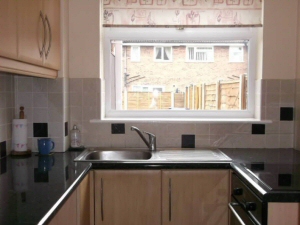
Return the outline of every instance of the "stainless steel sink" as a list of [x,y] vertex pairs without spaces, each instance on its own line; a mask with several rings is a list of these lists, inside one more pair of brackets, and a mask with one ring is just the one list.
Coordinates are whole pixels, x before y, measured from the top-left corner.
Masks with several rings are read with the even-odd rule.
[[148,151],[143,151],[123,150],[88,150],[86,151],[85,151],[74,160],[77,161],[117,161],[138,160],[148,160],[152,157],[152,153]]
[[74,161],[81,162],[91,162],[95,163],[108,162],[125,162],[148,163],[175,163],[182,162],[186,163],[213,162],[230,162],[231,160],[229,157],[219,150],[194,150],[189,149],[185,150],[167,149],[162,149],[155,151],[151,151],[144,149],[111,149],[93,148],[89,148],[82,152],[79,156],[74,159]]

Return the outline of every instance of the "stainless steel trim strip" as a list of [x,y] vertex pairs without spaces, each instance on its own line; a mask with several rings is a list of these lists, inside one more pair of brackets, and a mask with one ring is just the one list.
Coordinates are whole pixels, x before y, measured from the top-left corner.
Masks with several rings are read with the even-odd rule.
[[238,220],[239,221],[241,225],[246,225],[240,217],[233,207],[235,206],[239,206],[239,204],[237,203],[232,202],[228,204],[229,207],[232,212]]

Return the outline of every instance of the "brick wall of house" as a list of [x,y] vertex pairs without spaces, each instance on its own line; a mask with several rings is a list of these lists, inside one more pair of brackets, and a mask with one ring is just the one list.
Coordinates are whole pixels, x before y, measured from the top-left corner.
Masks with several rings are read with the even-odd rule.
[[172,47],[172,62],[154,62],[154,47],[148,47],[144,46],[140,48],[140,62],[133,62],[130,60],[131,48],[130,46],[124,48],[124,54],[123,65],[125,70],[131,77],[139,75],[144,78],[131,83],[128,85],[127,90],[131,91],[133,85],[156,85],[165,86],[165,91],[173,91],[176,87],[180,91],[184,91],[186,86],[193,84],[208,83],[215,82],[219,80],[230,80],[229,77],[234,78],[232,75],[238,76],[247,73],[248,57],[247,47],[244,47],[244,63],[237,63],[229,62],[229,47],[214,46],[214,62],[186,62],[185,58],[186,52],[186,47],[184,46]]

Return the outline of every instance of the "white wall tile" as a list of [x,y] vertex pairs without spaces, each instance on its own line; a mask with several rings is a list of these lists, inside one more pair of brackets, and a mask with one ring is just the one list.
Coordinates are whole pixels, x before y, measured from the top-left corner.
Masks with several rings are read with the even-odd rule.
[[46,93],[35,93],[33,96],[33,107],[48,107],[48,94]]
[[33,121],[31,122],[36,123],[47,123],[48,121],[48,108],[33,108]]

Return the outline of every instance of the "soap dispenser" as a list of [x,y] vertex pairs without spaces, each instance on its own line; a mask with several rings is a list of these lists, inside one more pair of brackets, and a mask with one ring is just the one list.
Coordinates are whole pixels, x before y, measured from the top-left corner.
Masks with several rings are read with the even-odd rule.
[[81,135],[80,131],[76,125],[74,125],[72,130],[71,131],[71,147],[73,148],[77,148],[81,147]]

